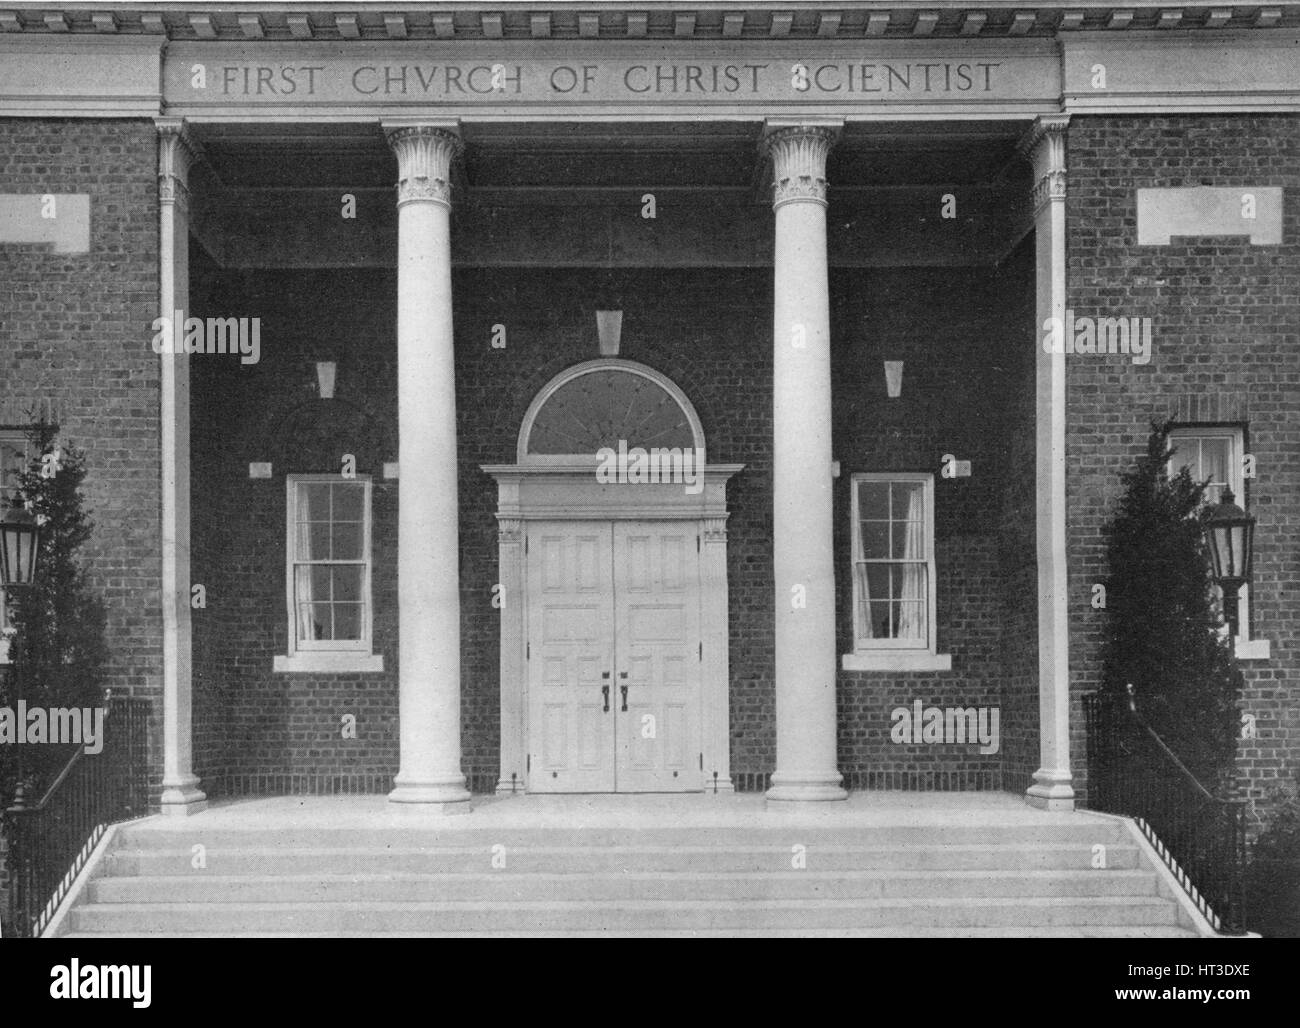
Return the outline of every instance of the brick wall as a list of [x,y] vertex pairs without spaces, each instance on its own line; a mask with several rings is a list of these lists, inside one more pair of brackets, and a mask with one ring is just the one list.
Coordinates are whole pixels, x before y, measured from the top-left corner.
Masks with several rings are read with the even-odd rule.
[[[208,585],[209,608],[196,612],[196,763],[217,792],[382,789],[397,766],[395,483],[375,483],[375,648],[385,656],[384,673],[346,676],[271,673],[272,656],[285,652],[284,535],[285,472],[336,471],[341,453],[356,452],[360,474],[395,459],[394,276],[387,272],[221,272],[195,256],[198,313],[263,317],[261,362],[251,367],[219,354],[194,360],[195,579]],[[496,483],[479,465],[513,462],[518,427],[533,396],[557,371],[597,355],[593,310],[623,308],[623,356],[652,365],[683,385],[698,409],[713,460],[747,465],[728,486],[732,761],[739,782],[760,789],[775,760],[772,629],[770,271],[632,271],[464,270],[454,280],[460,464],[463,766],[480,788],[496,782],[499,738],[498,618],[490,588],[497,580]],[[848,476],[853,470],[936,469],[945,451],[975,460],[975,478],[937,483],[940,644],[954,655],[954,672],[938,676],[841,674],[840,761],[852,784],[903,787],[996,787],[1003,756],[972,757],[969,747],[898,747],[888,742],[889,708],[913,700],[997,706],[1008,684],[998,662],[1004,639],[998,529],[1013,449],[1006,415],[1023,377],[1006,333],[1005,291],[1025,290],[1023,267],[1003,273],[845,272],[834,277],[835,447],[845,469],[837,490],[837,568],[848,567]],[[903,400],[885,401],[879,353],[898,346],[908,363]],[[339,362],[336,402],[316,400],[313,362],[326,356]],[[273,480],[248,480],[249,461],[273,461]],[[357,712],[360,739],[341,739],[339,718]],[[495,324],[506,326],[506,348],[489,345]]]
[[[198,316],[261,318],[260,362],[244,366],[237,356],[215,354],[192,358],[192,421],[193,578],[207,587],[207,609],[193,611],[196,661],[194,713],[196,770],[209,793],[378,791],[385,788],[397,765],[396,606],[396,483],[382,479],[382,462],[396,460],[396,406],[393,279],[381,273],[349,274],[218,272],[197,255],[192,304]],[[384,674],[272,674],[273,657],[288,653],[285,577],[286,473],[339,473],[343,454],[355,455],[357,475],[372,477],[374,651],[385,656]],[[314,362],[327,359],[339,361],[338,400],[318,398]],[[271,462],[272,479],[249,479],[249,462]],[[357,738],[343,738],[343,715],[356,717]]]
[[1002,675],[1003,788],[1018,793],[1028,788],[1040,762],[1036,524],[1036,409],[1035,376],[1038,334],[1035,328],[1035,240],[1032,232],[1000,268],[998,300],[1005,315],[1006,363],[1013,386],[1006,398],[1004,485],[1000,514],[998,566],[1001,570],[1001,633],[999,661]]
[[[912,269],[870,273],[840,272],[831,277],[835,309],[835,455],[841,462],[835,517],[839,653],[853,652],[849,476],[858,471],[926,471],[934,473],[938,652],[952,654],[952,671],[895,673],[841,671],[838,679],[840,766],[853,787],[975,789],[1001,788],[1008,750],[1018,762],[1026,728],[1017,717],[1002,723],[1002,750],[981,756],[973,745],[895,744],[889,738],[890,710],[921,700],[928,706],[999,707],[1001,718],[1017,714],[1023,682],[1005,662],[1008,624],[1004,607],[1023,598],[1007,596],[1002,539],[1013,486],[1029,475],[1032,531],[1032,459],[1023,466],[1023,442],[1014,433],[1028,431],[1032,458],[1032,423],[1023,424],[1024,356],[1023,294],[1033,295],[1022,261],[1000,270]],[[887,398],[882,362],[888,358],[905,361],[901,397]],[[972,477],[947,479],[938,475],[944,453],[972,462]]]
[[[1249,509],[1258,519],[1252,614],[1254,635],[1271,641],[1272,659],[1243,664],[1247,685],[1241,708],[1258,717],[1258,739],[1239,743],[1239,779],[1245,796],[1258,801],[1269,784],[1300,761],[1300,709],[1296,703],[1300,626],[1294,599],[1300,578],[1300,375],[1296,282],[1300,280],[1300,116],[1235,114],[1219,116],[1074,117],[1069,128],[1068,295],[1075,312],[1152,317],[1154,355],[1147,366],[1134,366],[1125,356],[1070,356],[1069,360],[1068,462],[1073,761],[1082,772],[1084,739],[1079,695],[1099,686],[1099,650],[1103,613],[1091,610],[1089,586],[1106,575],[1103,529],[1119,491],[1119,476],[1143,452],[1151,420],[1190,407],[1237,407],[1248,416],[1248,447],[1258,460],[1258,477],[1248,484]],[[1176,238],[1169,247],[1136,246],[1136,189],[1198,185],[1286,187],[1283,246],[1253,247],[1243,238]]]
[[[109,659],[103,683],[117,692],[159,697],[161,690],[161,611],[160,607],[158,359],[149,347],[157,304],[158,215],[156,196],[157,145],[152,122],[108,119],[66,120],[0,119],[0,192],[16,194],[77,193],[90,196],[90,240],[88,253],[54,253],[50,244],[0,243],[0,398],[7,412],[37,406],[54,410],[62,441],[85,450],[88,470],[84,491],[95,529],[84,550],[92,586],[106,604]],[[151,760],[155,790],[161,776],[160,715],[151,731]]]

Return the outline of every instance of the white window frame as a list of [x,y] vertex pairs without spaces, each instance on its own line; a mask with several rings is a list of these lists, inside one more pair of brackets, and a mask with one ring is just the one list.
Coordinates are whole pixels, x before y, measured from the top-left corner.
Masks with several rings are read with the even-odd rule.
[[[1242,465],[1244,452],[1244,430],[1239,426],[1188,423],[1177,425],[1169,430],[1169,443],[1176,451],[1167,464],[1167,474],[1171,479],[1186,462],[1185,441],[1190,439],[1201,440],[1207,439],[1228,440],[1228,454],[1227,484],[1234,494],[1238,506],[1247,509],[1247,499]],[[1234,642],[1234,651],[1237,659],[1267,659],[1270,655],[1269,640],[1253,640],[1250,634],[1250,588],[1248,584],[1242,586],[1238,594],[1238,634]],[[1221,498],[1207,490],[1203,502],[1208,505],[1217,504]],[[1198,484],[1203,478],[1193,477]]]
[[[373,604],[372,579],[373,575],[372,522],[373,483],[370,475],[358,475],[354,478],[342,479],[336,474],[295,474],[286,476],[285,596],[288,627],[286,656],[275,656],[273,670],[279,672],[347,672],[383,670],[383,657],[372,652]],[[295,600],[294,574],[297,539],[297,511],[299,487],[308,484],[337,484],[358,485],[364,488],[362,546],[363,568],[361,592],[364,597],[360,640],[299,640]]]
[[[844,670],[951,670],[951,655],[937,653],[936,595],[937,591],[934,521],[934,475],[930,473],[908,472],[858,472],[850,476],[850,547],[851,615],[854,649],[853,653],[841,655]],[[858,634],[859,587],[856,568],[861,558],[858,498],[859,484],[864,482],[921,484],[923,488],[927,594],[925,606],[927,622],[926,639],[917,641],[894,639],[859,639]]]

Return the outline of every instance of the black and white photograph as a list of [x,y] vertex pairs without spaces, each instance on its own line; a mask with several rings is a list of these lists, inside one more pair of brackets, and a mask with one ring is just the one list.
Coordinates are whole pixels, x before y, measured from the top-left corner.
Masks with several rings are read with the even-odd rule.
[[1079,1003],[1247,1004],[1286,982],[1261,970],[1300,921],[1300,3],[913,0],[0,2],[0,930],[24,995],[165,1012],[199,962],[235,961],[250,984],[287,938],[341,963],[388,951],[415,975],[436,939],[864,939],[880,985],[933,960],[958,992],[987,960],[1071,1007],[1059,975],[1087,968]]

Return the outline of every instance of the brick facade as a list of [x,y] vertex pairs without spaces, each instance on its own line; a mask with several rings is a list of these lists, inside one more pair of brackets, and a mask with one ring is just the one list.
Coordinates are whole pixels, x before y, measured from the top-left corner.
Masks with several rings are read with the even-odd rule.
[[[259,365],[213,355],[193,360],[193,578],[207,587],[208,607],[194,611],[195,768],[210,793],[385,790],[397,765],[396,484],[381,479],[381,462],[397,459],[393,273],[373,270],[273,272],[222,270],[192,246],[194,312],[264,318]],[[1256,800],[1300,755],[1300,724],[1293,699],[1300,623],[1288,603],[1300,578],[1300,374],[1295,359],[1300,118],[1291,114],[1170,117],[1074,117],[1069,131],[1069,302],[1077,311],[1153,317],[1156,354],[1145,367],[1120,359],[1070,357],[1068,426],[1073,768],[1085,784],[1082,693],[1097,687],[1100,614],[1089,606],[1090,584],[1105,576],[1103,529],[1124,471],[1142,450],[1151,418],[1217,398],[1248,411],[1249,448],[1259,461],[1248,504],[1258,519],[1252,634],[1272,643],[1272,659],[1247,664],[1244,709],[1258,716],[1259,737],[1240,746],[1244,793]],[[983,271],[839,270],[832,272],[835,452],[842,465],[835,506],[840,653],[851,648],[847,483],[854,470],[937,470],[942,453],[973,461],[973,478],[936,482],[939,650],[953,654],[952,673],[840,672],[839,764],[852,787],[1024,789],[1038,761],[1033,442],[1033,237],[997,266]],[[596,355],[593,310],[612,305],[625,310],[623,355],[660,369],[684,387],[700,412],[713,460],[747,465],[728,487],[732,761],[738,785],[761,789],[775,762],[771,550],[771,276],[768,270],[458,269],[455,278],[460,459],[464,769],[480,790],[496,779],[498,738],[495,484],[478,465],[512,461],[516,429],[533,394],[558,370]],[[0,246],[0,376],[7,403],[51,403],[65,439],[88,450],[87,496],[97,526],[87,556],[109,611],[109,685],[116,690],[160,695],[158,364],[148,345],[157,291],[156,135],[149,121],[0,120],[0,188],[10,192],[91,194],[91,253],[57,255],[38,245]],[[375,648],[386,660],[381,675],[274,675],[271,658],[285,652],[285,471],[335,471],[345,451],[374,479]],[[1258,248],[1236,239],[1189,240],[1159,249],[1135,246],[1135,189],[1198,184],[1286,186],[1285,245]],[[971,748],[890,744],[889,709],[913,701],[1001,706],[1002,752],[981,758]],[[338,401],[316,399],[313,361],[339,361]],[[906,360],[902,399],[885,398],[882,359]],[[249,480],[249,461],[272,461],[273,479]],[[359,739],[341,739],[342,714],[357,715]],[[491,325],[507,326],[507,348],[489,347]]]
[[[160,505],[158,360],[150,349],[151,323],[157,313],[158,216],[156,131],[151,120],[69,120],[0,119],[0,192],[33,195],[72,193],[90,195],[90,232],[88,253],[54,253],[48,245],[5,243],[0,250],[0,422],[34,408],[54,415],[61,441],[85,450],[88,471],[83,490],[95,528],[83,551],[92,584],[106,605],[109,658],[102,683],[116,693],[161,697],[161,581],[157,513]],[[155,786],[161,779],[161,702],[149,744]]]
[[[397,684],[395,585],[395,484],[379,478],[382,462],[395,459],[394,277],[386,271],[216,272],[195,252],[195,306],[199,313],[263,317],[262,358],[254,367],[218,355],[194,361],[194,577],[208,585],[209,608],[195,613],[197,772],[221,791],[350,791],[371,788],[396,770]],[[593,310],[611,306],[624,309],[623,356],[656,367],[681,384],[698,408],[712,461],[746,464],[728,488],[732,759],[739,783],[760,789],[775,760],[772,629],[770,273],[765,271],[656,270],[623,272],[465,269],[455,274],[461,518],[463,770],[480,789],[495,783],[499,737],[498,616],[490,597],[497,576],[496,484],[479,465],[512,462],[518,427],[533,396],[561,369],[596,355]],[[890,708],[913,702],[1016,708],[1027,686],[1006,678],[998,655],[1009,646],[999,566],[1002,512],[1033,466],[1019,467],[1007,412],[1023,411],[1024,363],[1007,340],[1004,297],[1026,292],[1024,261],[1005,271],[838,271],[833,278],[837,423],[835,447],[844,469],[836,494],[837,559],[841,572],[842,649],[853,649],[848,598],[848,476],[855,470],[937,470],[945,451],[975,461],[975,477],[936,483],[940,647],[954,655],[954,671],[936,675],[841,672],[840,764],[854,786],[998,788],[1007,751],[1020,765],[1027,731],[1036,753],[1037,731],[1012,719],[1006,751],[981,757],[966,746],[895,746],[888,738]],[[361,675],[276,674],[271,659],[285,652],[284,563],[285,473],[336,470],[343,453],[356,453],[358,473],[374,475],[375,644],[386,671]],[[313,361],[327,356],[338,361],[338,400],[316,400]],[[885,399],[881,355],[908,360],[902,399]],[[358,714],[359,739],[344,740],[338,727],[343,713]],[[272,480],[249,480],[248,463],[270,460]],[[506,348],[489,345],[496,324],[506,327]]]
[[[1188,410],[1236,407],[1247,414],[1247,449],[1257,457],[1258,478],[1247,482],[1248,510],[1258,518],[1251,612],[1253,635],[1271,642],[1271,659],[1242,663],[1247,685],[1241,708],[1257,716],[1258,739],[1238,744],[1242,793],[1253,801],[1300,760],[1300,710],[1295,702],[1300,626],[1294,600],[1300,576],[1300,367],[1297,353],[1296,281],[1300,281],[1300,116],[1235,114],[1214,116],[1074,117],[1069,127],[1068,296],[1077,312],[1152,317],[1154,353],[1149,365],[1134,365],[1125,357],[1069,356],[1068,471],[1073,750],[1076,768],[1082,770],[1083,724],[1078,696],[1098,686],[1102,613],[1090,607],[1090,585],[1106,575],[1103,531],[1119,489],[1119,476],[1144,450],[1152,419]],[[1244,238],[1183,238],[1161,248],[1136,246],[1136,189],[1204,185],[1233,187],[1285,186],[1283,246],[1253,246]]]

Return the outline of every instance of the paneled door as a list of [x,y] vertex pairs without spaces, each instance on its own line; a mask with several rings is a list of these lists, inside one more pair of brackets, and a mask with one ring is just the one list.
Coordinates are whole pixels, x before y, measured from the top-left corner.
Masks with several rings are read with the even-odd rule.
[[526,530],[526,567],[529,775],[530,792],[660,792],[699,789],[699,776],[688,773],[700,759],[700,611],[698,526],[693,522],[592,522],[531,522]]
[[610,522],[538,522],[529,524],[526,535],[527,652],[529,736],[529,790],[533,792],[610,792],[616,789],[613,702],[613,641],[614,627],[611,528]]
[[673,522],[615,522],[613,532],[615,662],[618,676],[617,791],[636,792],[686,791],[690,782],[699,788],[701,651],[698,534],[696,524]]

